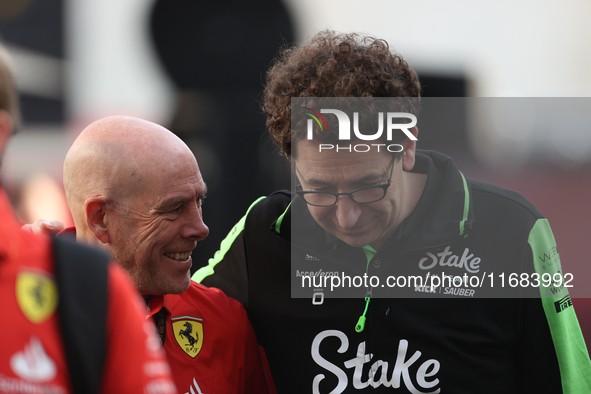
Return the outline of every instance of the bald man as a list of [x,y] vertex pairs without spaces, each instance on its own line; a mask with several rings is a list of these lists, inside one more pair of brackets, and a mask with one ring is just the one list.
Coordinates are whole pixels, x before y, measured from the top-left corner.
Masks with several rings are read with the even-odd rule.
[[202,220],[201,204],[207,190],[194,156],[187,146],[175,135],[163,127],[144,120],[127,117],[111,117],[97,121],[86,128],[76,140],[67,154],[64,164],[64,185],[68,202],[77,230],[77,239],[92,244],[108,247],[117,262],[128,271],[141,294],[147,298],[152,295],[179,294],[188,289],[190,281],[191,253],[197,243],[208,235],[208,228]]
[[106,248],[129,275],[148,305],[147,315],[156,322],[178,389],[185,393],[267,393],[268,389],[255,335],[242,305],[216,289],[209,289],[190,280],[191,254],[197,243],[209,234],[202,216],[202,204],[207,189],[194,155],[178,137],[159,125],[132,117],[115,116],[96,121],[83,130],[67,154],[64,165],[64,183],[67,199],[75,224],[73,228],[65,229],[66,233],[75,233],[77,240]]
[[[0,392],[5,393],[107,394],[116,393],[140,394],[151,393],[172,394],[177,392],[153,325],[145,321],[142,301],[122,269],[108,262],[108,257],[92,248],[63,240],[54,240],[45,235],[37,236],[20,231],[21,224],[16,217],[4,190],[0,183],[0,292],[2,323],[0,327]],[[20,118],[17,93],[13,83],[6,52],[0,42],[0,158]],[[90,286],[81,286],[79,282],[85,278],[94,279]]]

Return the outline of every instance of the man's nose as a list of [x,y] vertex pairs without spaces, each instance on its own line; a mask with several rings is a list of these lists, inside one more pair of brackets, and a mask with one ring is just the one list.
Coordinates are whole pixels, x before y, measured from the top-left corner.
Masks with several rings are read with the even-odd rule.
[[203,219],[202,208],[197,206],[195,206],[190,208],[190,215],[186,218],[186,223],[181,231],[181,235],[185,238],[190,238],[196,241],[202,240],[206,238],[209,232],[208,226],[204,223]]
[[335,213],[339,226],[344,229],[352,228],[357,222],[361,214],[361,209],[360,204],[355,202],[348,196],[340,196],[337,202],[336,207],[336,211]]

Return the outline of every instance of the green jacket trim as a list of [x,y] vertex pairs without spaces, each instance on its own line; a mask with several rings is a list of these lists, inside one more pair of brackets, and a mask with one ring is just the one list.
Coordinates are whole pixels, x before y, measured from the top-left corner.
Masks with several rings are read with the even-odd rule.
[[464,190],[464,202],[463,217],[461,222],[460,223],[460,236],[466,237],[467,235],[465,232],[465,223],[468,219],[470,202],[470,196],[468,187],[467,182],[462,172],[458,171],[462,178]]
[[280,215],[275,224],[275,230],[278,234],[282,233],[280,231],[281,225],[285,216],[287,213],[291,205],[291,202],[290,202],[283,213]]
[[213,257],[208,260],[208,265],[197,270],[193,275],[191,279],[196,282],[201,283],[202,280],[207,277],[214,274],[215,266],[222,261],[236,239],[244,229],[247,215],[252,208],[260,201],[267,197],[263,196],[253,202],[248,209],[246,213],[232,229],[223,241],[221,242],[219,250],[215,253]]

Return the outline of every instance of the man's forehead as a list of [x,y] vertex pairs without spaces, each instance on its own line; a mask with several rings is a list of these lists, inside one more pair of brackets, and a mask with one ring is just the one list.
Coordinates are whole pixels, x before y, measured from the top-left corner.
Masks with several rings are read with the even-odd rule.
[[[384,163],[390,163],[392,158],[392,154],[387,152],[360,152],[350,151],[346,149],[336,150],[320,150],[317,143],[310,141],[302,140],[297,143],[297,154],[294,158],[296,165],[300,167],[336,168],[342,166],[353,167],[357,166],[374,167],[379,167]],[[346,143],[342,147],[347,148]]]
[[145,148],[141,155],[135,155],[133,159],[136,163],[136,166],[144,179],[142,180],[150,187],[156,187],[167,188],[186,183],[194,183],[202,179],[199,167],[194,155],[184,144],[176,146],[168,147],[168,149]]
[[185,202],[197,200],[204,197],[207,193],[207,186],[201,177],[200,177],[193,182],[187,182],[182,184],[178,184],[174,187],[155,190],[154,197],[154,206],[155,208],[178,204]]
[[316,161],[327,162],[331,161],[340,162],[364,162],[368,161],[378,162],[392,156],[393,151],[388,151],[382,145],[371,147],[365,143],[363,149],[358,148],[357,140],[345,141],[341,141],[337,144],[326,144],[313,140],[301,139],[295,143],[296,145],[295,153],[293,157],[296,161]]
[[[145,192],[151,194],[160,200],[165,196],[180,192],[184,195],[201,194],[200,190],[206,188],[203,178],[197,163],[193,156],[184,155],[184,157],[176,156],[178,157],[161,158],[154,160],[150,164],[149,160],[142,160],[142,163],[138,166],[137,189],[141,189]],[[131,193],[136,193],[141,194],[141,192],[132,190]]]
[[313,181],[318,182],[351,181],[351,182],[368,180],[381,177],[389,170],[391,162],[393,159],[391,155],[374,155],[365,157],[353,155],[334,155],[331,157],[320,157],[316,156],[312,158],[299,157],[295,161],[295,165],[298,173],[305,177],[306,181],[311,182]]

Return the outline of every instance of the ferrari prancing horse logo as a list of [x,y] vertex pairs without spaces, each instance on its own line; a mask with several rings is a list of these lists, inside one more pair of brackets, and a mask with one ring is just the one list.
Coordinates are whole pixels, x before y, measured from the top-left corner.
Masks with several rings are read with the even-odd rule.
[[189,316],[182,316],[171,319],[174,336],[177,342],[183,351],[193,358],[199,354],[203,344],[203,328],[202,319]]
[[42,272],[24,271],[18,274],[16,280],[16,293],[18,305],[25,316],[32,322],[36,324],[40,324],[52,316],[57,307],[58,301],[58,293],[56,284],[49,275]]

